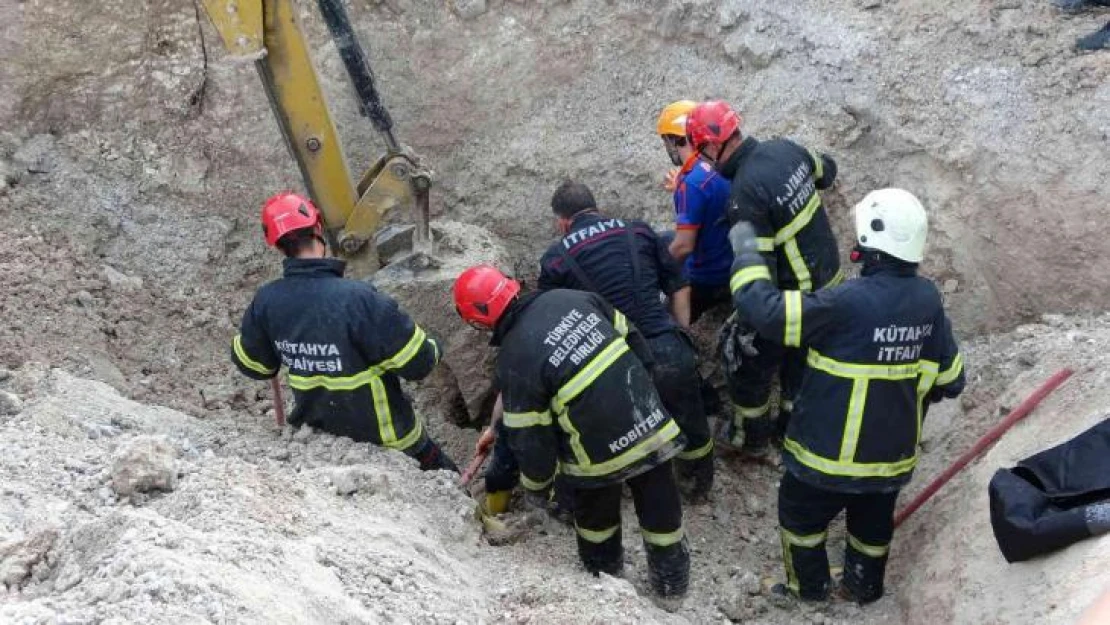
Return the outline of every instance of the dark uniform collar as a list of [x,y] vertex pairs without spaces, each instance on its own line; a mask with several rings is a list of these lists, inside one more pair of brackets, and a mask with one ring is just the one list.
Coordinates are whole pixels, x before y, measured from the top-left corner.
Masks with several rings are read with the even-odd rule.
[[504,337],[515,325],[519,320],[520,314],[543,292],[537,291],[516,297],[509,305],[495,326],[490,341],[490,346],[499,347]]
[[572,218],[570,226],[571,232],[577,225],[585,225],[592,222],[601,220],[606,218],[596,209],[588,209],[577,214]]
[[729,180],[733,179],[741,167],[744,160],[751,155],[760,142],[753,137],[746,137],[742,142],[735,152],[721,165],[717,169],[720,174]]
[[283,261],[284,277],[316,277],[333,276],[342,277],[345,269],[345,261],[333,258],[287,258]]
[[893,276],[908,277],[917,275],[918,264],[910,263],[882,254],[872,254],[867,257],[861,270],[861,275],[866,276],[889,275]]

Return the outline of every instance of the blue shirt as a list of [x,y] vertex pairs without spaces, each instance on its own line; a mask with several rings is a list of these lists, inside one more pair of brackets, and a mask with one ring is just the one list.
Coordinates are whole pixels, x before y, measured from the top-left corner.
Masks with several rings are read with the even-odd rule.
[[709,286],[728,285],[733,255],[728,239],[729,223],[727,217],[727,210],[730,198],[730,182],[717,173],[711,164],[694,156],[684,166],[679,175],[674,196],[677,230],[697,230],[694,250],[685,260],[684,274],[691,283]]

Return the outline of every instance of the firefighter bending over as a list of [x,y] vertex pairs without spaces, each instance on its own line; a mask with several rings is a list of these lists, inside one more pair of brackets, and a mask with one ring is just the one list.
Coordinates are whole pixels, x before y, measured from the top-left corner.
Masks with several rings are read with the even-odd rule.
[[232,342],[231,358],[243,374],[258,380],[273,378],[284,364],[296,404],[288,422],[293,426],[307,425],[332,434],[396,449],[418,460],[422,469],[459,470],[427,434],[400,387],[400,378],[419,380],[430,374],[442,355],[439,347],[390,297],[365,282],[343,278],[344,262],[327,257],[320,213],[308,199],[289,193],[276,195],[266,202],[261,215],[266,242],[285,254],[283,277],[260,288],[243,316],[240,332]]

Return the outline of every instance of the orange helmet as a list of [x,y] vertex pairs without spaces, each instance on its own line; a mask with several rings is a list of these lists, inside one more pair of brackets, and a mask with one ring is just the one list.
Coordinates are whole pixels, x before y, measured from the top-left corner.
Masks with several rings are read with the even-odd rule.
[[289,192],[283,192],[273,196],[266,201],[262,209],[262,225],[265,238],[268,245],[275,246],[282,237],[292,231],[310,227],[315,228],[317,236],[322,236],[322,226],[320,213],[311,201],[297,194]]
[[688,115],[686,132],[695,150],[702,151],[705,145],[709,143],[723,144],[740,130],[742,118],[730,105],[723,101],[717,100],[698,104]]
[[680,100],[667,105],[660,114],[657,121],[657,134],[664,136],[668,135],[680,137],[686,137],[686,124],[688,114],[697,106],[696,102],[688,100]]
[[520,283],[506,276],[498,269],[489,265],[478,265],[467,269],[460,274],[454,283],[453,292],[456,309],[462,319],[473,326],[485,329],[492,329],[513,300],[520,291]]

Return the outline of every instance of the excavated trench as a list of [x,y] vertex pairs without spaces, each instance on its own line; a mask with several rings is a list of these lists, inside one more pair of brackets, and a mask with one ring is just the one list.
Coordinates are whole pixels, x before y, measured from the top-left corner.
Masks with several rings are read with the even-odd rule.
[[[438,269],[415,272],[395,263],[372,278],[448,344],[447,367],[412,392],[431,429],[457,459],[469,456],[477,423],[488,413],[490,352],[481,336],[456,321],[447,287],[461,267],[492,261],[531,283],[540,252],[550,239],[548,198],[561,178],[579,177],[593,188],[606,211],[667,226],[670,200],[659,186],[667,161],[651,130],[658,108],[676,98],[724,97],[740,107],[754,136],[786,135],[836,156],[841,180],[825,198],[840,239],[847,242],[847,207],[872,188],[896,184],[918,193],[930,210],[933,229],[925,272],[940,284],[962,340],[968,345],[971,385],[965,398],[930,416],[925,460],[911,492],[970,444],[1027,387],[1064,364],[1100,363],[1107,344],[1106,318],[1094,316],[1109,305],[1107,225],[1080,208],[1107,205],[1110,62],[1104,54],[1075,54],[1070,43],[1106,14],[1062,15],[1040,0],[999,3],[810,2],[670,0],[542,3],[389,0],[349,4],[402,139],[425,157],[437,174],[432,206],[440,253]],[[39,362],[106,383],[133,400],[168,406],[231,433],[234,462],[247,462],[266,439],[272,402],[267,388],[238,378],[226,362],[226,345],[256,287],[279,272],[276,260],[257,235],[256,206],[274,190],[301,186],[250,65],[224,56],[214,32],[188,2],[51,2],[0,3],[0,206],[1,288],[0,366],[21,371]],[[993,468],[1076,430],[1105,408],[1104,375],[1094,366],[1007,447],[1002,444],[900,533],[892,560],[892,597],[873,609],[792,610],[774,605],[758,590],[764,578],[779,574],[774,518],[776,469],[722,457],[720,493],[713,504],[688,511],[696,564],[690,621],[835,622],[1066,622],[1095,591],[1088,580],[1110,581],[1091,564],[1107,554],[1105,540],[1032,566],[1006,567],[992,550],[981,489]],[[548,622],[587,621],[593,606],[608,600],[620,618],[667,619],[621,587],[595,591],[577,576],[567,531],[544,526],[522,543],[477,554],[460,577],[490,566],[524,580],[497,597],[475,590],[493,613]],[[351,164],[369,163],[381,145],[356,104],[312,2],[297,3]],[[543,592],[548,568],[572,580]],[[1044,605],[1022,611],[1023,596]],[[508,583],[473,573],[490,586]],[[329,503],[326,514],[350,514]],[[57,432],[36,421],[43,437]]]

